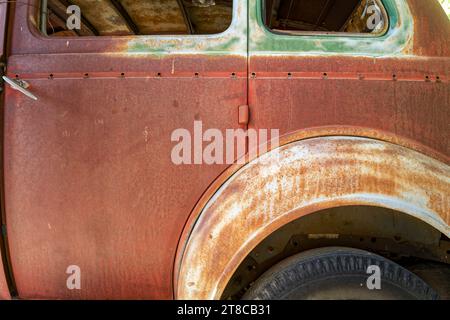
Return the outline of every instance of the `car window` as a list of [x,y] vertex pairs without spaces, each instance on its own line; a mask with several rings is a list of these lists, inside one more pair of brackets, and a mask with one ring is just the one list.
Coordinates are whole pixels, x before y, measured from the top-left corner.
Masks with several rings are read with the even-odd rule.
[[52,37],[77,36],[119,36],[142,35],[178,35],[201,34],[216,34],[224,31],[231,25],[233,1],[229,0],[73,0],[69,1],[63,0],[41,0],[41,19],[40,28],[42,33]]
[[267,27],[275,32],[291,34],[318,33],[357,33],[378,35],[386,31],[387,27],[387,14],[381,2],[377,0],[264,0],[264,22]]

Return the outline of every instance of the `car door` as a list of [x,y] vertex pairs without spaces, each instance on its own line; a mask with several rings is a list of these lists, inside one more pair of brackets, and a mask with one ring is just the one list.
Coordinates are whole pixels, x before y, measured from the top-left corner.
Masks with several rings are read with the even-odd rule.
[[239,128],[238,107],[247,103],[247,2],[233,1],[233,19],[230,27],[220,34],[196,35],[143,35],[139,36],[89,35],[85,37],[46,37],[40,34],[37,26],[39,1],[29,1],[29,6],[15,6],[11,43],[11,52],[8,58],[7,77],[23,80],[37,101],[7,86],[4,110],[5,131],[4,144],[5,208],[12,267],[19,298],[131,299],[173,298],[172,276],[175,253],[181,232],[191,210],[211,182],[226,168],[226,164],[210,165],[175,165],[171,158],[174,145],[171,136],[176,129],[185,129],[194,134],[194,121],[201,121],[204,129],[213,128],[221,130]]
[[[449,153],[448,136],[448,102],[449,24],[437,1],[370,0],[330,1],[250,0],[249,43],[249,69],[252,76],[249,82],[249,102],[251,113],[250,128],[277,128],[288,140],[325,135],[344,135],[368,137],[403,144],[442,159]],[[358,24],[351,25],[352,32],[342,32],[342,24],[367,15],[367,27],[363,24],[361,30],[368,28],[375,12],[386,20],[376,33],[356,34]],[[352,10],[357,3],[361,5],[353,14],[350,19],[342,14],[347,10]],[[295,27],[306,31],[291,31]],[[278,8],[277,15],[270,15]],[[377,11],[372,7],[377,4]]]

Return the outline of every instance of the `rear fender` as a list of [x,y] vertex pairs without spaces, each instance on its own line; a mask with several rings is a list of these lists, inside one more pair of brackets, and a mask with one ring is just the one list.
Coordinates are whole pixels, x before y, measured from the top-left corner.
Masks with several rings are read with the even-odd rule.
[[416,151],[391,143],[365,138],[335,136],[306,139],[287,144],[238,169],[212,196],[206,204],[191,229],[185,246],[181,250],[175,286],[177,299],[219,299],[235,270],[256,245],[273,232],[284,225],[303,216],[328,208],[352,205],[364,205],[388,208],[413,216],[427,223],[446,235],[450,237],[450,166]]

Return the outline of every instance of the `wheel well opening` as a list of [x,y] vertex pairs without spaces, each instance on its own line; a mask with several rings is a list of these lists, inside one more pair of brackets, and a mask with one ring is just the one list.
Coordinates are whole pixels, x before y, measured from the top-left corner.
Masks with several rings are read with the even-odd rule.
[[404,213],[385,208],[369,206],[347,206],[323,210],[300,218],[285,225],[268,236],[255,247],[235,271],[222,295],[222,299],[240,299],[256,279],[278,262],[297,253],[311,249],[332,246],[344,246],[371,251],[394,261],[413,272],[421,273],[422,278],[431,277],[431,282],[435,282],[441,286],[449,286],[450,282],[442,284],[439,278],[441,271],[450,276],[450,241],[445,235],[423,221]]

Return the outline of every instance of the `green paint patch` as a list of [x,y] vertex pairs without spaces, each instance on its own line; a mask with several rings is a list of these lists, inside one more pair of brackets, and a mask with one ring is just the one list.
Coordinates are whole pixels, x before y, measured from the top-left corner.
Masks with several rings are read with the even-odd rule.
[[[251,55],[345,55],[378,57],[385,56],[394,56],[407,54],[407,49],[411,47],[414,30],[413,20],[406,0],[382,0],[384,6],[389,18],[389,26],[386,33],[380,36],[343,34],[337,35],[312,34],[297,35],[277,34],[267,29],[263,22],[262,8],[263,0],[235,0],[234,5],[235,6],[233,24],[223,34],[200,36],[147,36],[137,37],[129,42],[127,52],[135,54],[149,54],[163,56],[170,54],[238,55],[247,55],[248,47]],[[250,31],[248,36],[248,26]]]
[[233,21],[229,29],[220,34],[204,35],[165,36],[142,36],[136,37],[128,42],[127,53],[136,54],[148,54],[160,56],[165,56],[171,54],[194,54],[217,55],[247,55],[247,2],[240,0],[234,0]]
[[412,38],[414,30],[412,17],[406,0],[382,0],[385,9],[389,18],[389,27],[386,33],[381,36],[337,34],[330,35],[318,34],[291,35],[274,33],[265,26],[262,17],[263,0],[250,0],[250,54],[255,55],[347,55],[372,56],[374,57],[381,56],[402,55]]

